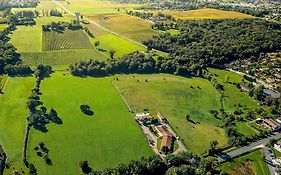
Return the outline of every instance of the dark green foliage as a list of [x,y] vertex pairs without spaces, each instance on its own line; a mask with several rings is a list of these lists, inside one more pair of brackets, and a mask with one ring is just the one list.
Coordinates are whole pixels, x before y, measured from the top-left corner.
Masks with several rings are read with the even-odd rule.
[[94,114],[95,113],[91,110],[90,106],[86,105],[81,105],[80,108],[83,113],[90,116]]
[[52,9],[50,12],[50,16],[62,17],[62,13],[60,12],[56,9]]

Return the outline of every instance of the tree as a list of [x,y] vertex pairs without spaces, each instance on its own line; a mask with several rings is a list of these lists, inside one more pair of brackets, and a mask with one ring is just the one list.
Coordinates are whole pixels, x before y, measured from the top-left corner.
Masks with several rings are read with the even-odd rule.
[[96,41],[94,44],[95,47],[98,47],[100,45],[100,41]]
[[218,148],[217,149],[218,143],[218,141],[217,140],[213,140],[210,142],[210,146],[209,153],[210,155],[216,153]]
[[190,115],[187,114],[185,118],[186,118],[187,121],[190,121]]
[[81,161],[79,164],[80,167],[83,173],[87,174],[91,173],[92,169],[92,168],[89,167],[88,162],[89,161]]
[[111,49],[112,50],[109,50],[110,59],[111,57],[113,59],[116,52],[116,51]]

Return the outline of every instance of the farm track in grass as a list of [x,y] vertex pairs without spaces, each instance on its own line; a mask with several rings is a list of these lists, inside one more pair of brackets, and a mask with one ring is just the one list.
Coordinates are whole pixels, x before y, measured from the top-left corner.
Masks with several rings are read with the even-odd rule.
[[93,47],[89,40],[87,35],[85,34],[83,30],[71,31],[73,30],[66,30],[62,33],[61,33],[53,31],[47,32],[43,32],[43,51],[59,50],[76,49],[92,49]]
[[[42,100],[47,108],[53,107],[58,112],[58,116],[62,119],[63,125],[48,124],[47,127],[49,131],[45,133],[32,129],[30,135],[28,154],[28,160],[34,164],[38,170],[38,174],[80,174],[79,162],[83,160],[88,160],[91,167],[96,170],[116,166],[121,163],[126,163],[132,160],[139,160],[142,156],[147,157],[153,154],[141,130],[134,121],[134,117],[128,110],[125,104],[114,87],[111,82],[115,77],[97,78],[81,78],[72,76],[65,72],[56,72],[42,82],[41,86]],[[42,157],[38,157],[33,148],[43,141],[49,150],[49,156],[52,161],[52,166],[48,166]],[[94,112],[94,116],[87,116],[79,109],[82,104],[88,104]]]
[[[220,110],[220,105],[219,94],[209,81],[199,78],[186,78],[164,74],[155,74],[153,75],[128,75],[120,76],[118,81],[114,81],[114,83],[118,88],[134,112],[141,112],[146,109],[155,114],[159,111],[166,117],[173,128],[181,138],[188,149],[195,153],[202,154],[206,152],[209,148],[210,141],[215,140],[219,141],[219,146],[223,147],[227,145],[228,138],[224,129],[220,127],[224,122],[209,115],[208,110]],[[185,117],[187,113],[196,124],[187,121]]]
[[[218,10],[218,9],[205,8],[203,9],[194,10],[186,11],[181,11],[165,10],[161,12],[168,15],[171,15],[176,19],[190,20],[211,19],[239,19],[252,18],[256,18],[253,16],[242,13],[231,11]],[[154,13],[158,13],[158,11],[154,11]]]

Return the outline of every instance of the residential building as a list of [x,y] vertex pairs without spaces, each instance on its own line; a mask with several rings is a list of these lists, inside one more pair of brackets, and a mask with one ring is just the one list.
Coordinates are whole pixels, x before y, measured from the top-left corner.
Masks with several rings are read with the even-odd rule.
[[281,140],[279,140],[275,145],[274,143],[274,147],[277,151],[281,152]]
[[271,119],[264,119],[263,122],[264,126],[265,126],[270,129],[270,130],[275,131],[279,130],[281,127],[281,125],[277,122],[274,120],[270,118]]

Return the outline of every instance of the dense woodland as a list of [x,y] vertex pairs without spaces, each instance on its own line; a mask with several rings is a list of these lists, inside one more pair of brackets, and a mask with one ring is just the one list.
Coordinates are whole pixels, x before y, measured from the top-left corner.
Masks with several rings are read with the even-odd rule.
[[189,67],[193,65],[201,66],[212,65],[221,65],[239,59],[245,59],[252,56],[257,56],[263,52],[273,52],[281,49],[281,25],[279,24],[258,20],[205,20],[201,21],[179,21],[175,23],[166,23],[168,24],[159,23],[155,24],[154,28],[164,29],[165,30],[175,28],[182,32],[178,35],[173,35],[166,33],[158,36],[154,36],[151,40],[145,41],[144,44],[148,46],[149,50],[153,48],[159,50],[170,53],[171,57],[180,59],[180,64],[184,64]]

